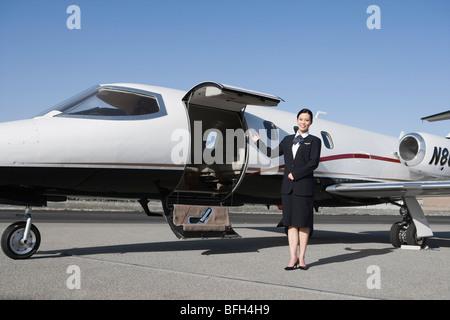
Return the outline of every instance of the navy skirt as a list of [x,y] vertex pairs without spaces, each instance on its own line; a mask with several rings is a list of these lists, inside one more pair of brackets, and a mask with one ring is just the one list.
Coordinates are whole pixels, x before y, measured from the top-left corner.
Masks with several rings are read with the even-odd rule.
[[299,196],[295,195],[291,193],[286,195],[282,195],[283,218],[282,221],[285,227],[293,226],[299,228],[310,228],[310,232],[313,228],[313,216],[314,196]]

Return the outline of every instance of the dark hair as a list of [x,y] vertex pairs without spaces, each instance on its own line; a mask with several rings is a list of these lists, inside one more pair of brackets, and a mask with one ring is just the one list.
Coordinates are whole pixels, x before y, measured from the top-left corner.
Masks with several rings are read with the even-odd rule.
[[299,114],[306,113],[310,115],[311,123],[313,122],[313,115],[311,111],[311,110],[305,108],[301,110],[300,110],[297,115],[297,120],[298,118],[301,115]]

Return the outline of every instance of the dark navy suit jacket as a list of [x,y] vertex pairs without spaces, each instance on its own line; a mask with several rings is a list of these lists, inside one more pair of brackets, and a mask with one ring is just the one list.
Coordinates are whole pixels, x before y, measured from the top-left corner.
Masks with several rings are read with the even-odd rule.
[[[315,184],[313,172],[319,165],[321,148],[321,140],[315,136],[310,134],[305,138],[303,143],[301,143],[294,159],[292,152],[292,143],[295,135],[286,136],[281,142],[277,148],[273,149],[267,148],[264,143],[259,140],[257,142],[258,147],[262,152],[267,151],[266,155],[273,158],[279,156],[284,155],[285,166],[284,171],[284,175],[282,183],[281,194],[288,194],[292,192],[293,194],[301,196],[313,196]],[[295,181],[290,180],[287,175],[292,172]]]

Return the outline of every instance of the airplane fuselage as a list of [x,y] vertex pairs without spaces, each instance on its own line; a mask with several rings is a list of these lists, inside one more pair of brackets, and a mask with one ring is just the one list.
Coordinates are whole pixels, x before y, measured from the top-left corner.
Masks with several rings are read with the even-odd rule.
[[[46,201],[63,200],[65,196],[81,196],[127,198],[160,198],[162,194],[171,194],[181,202],[213,202],[234,205],[246,203],[280,204],[280,190],[283,171],[283,158],[271,159],[265,157],[248,138],[247,130],[257,130],[270,146],[275,146],[287,135],[294,133],[296,124],[295,114],[261,106],[246,106],[245,111],[214,107],[183,101],[186,92],[153,86],[119,84],[98,87],[105,92],[103,100],[126,101],[125,94],[149,95],[158,103],[159,109],[144,115],[115,115],[110,111],[106,114],[88,114],[84,109],[80,112],[64,113],[65,107],[50,111],[34,118],[0,124],[0,201],[6,203],[44,205]],[[343,200],[332,196],[324,191],[328,185],[344,182],[391,181],[408,181],[418,178],[402,164],[396,155],[399,139],[315,118],[309,133],[321,138],[323,145],[320,165],[315,172],[317,183],[316,201],[318,206],[349,204]],[[82,94],[66,105],[76,105],[94,93],[97,88]],[[220,151],[225,154],[221,160],[216,154]],[[239,144],[239,134],[244,138],[244,143]],[[235,135],[229,139],[225,136],[230,132]]]
[[[174,234],[181,238],[202,237],[233,237],[238,236],[231,226],[227,207],[249,203],[281,205],[281,184],[285,168],[283,157],[269,158],[249,137],[249,130],[258,132],[265,146],[276,148],[284,137],[297,131],[296,114],[273,109],[282,99],[275,96],[213,82],[203,82],[187,92],[153,86],[130,84],[99,85],[89,89],[31,119],[9,122],[0,124],[0,203],[26,206],[25,220],[14,223],[7,228],[0,239],[3,253],[14,259],[27,259],[39,249],[40,233],[32,223],[31,206],[44,206],[50,201],[65,201],[70,196],[137,199],[147,215],[153,215],[147,205],[149,199],[161,199],[165,218]],[[323,141],[319,166],[315,171],[315,207],[363,205],[403,201],[401,208],[402,221],[391,226],[390,239],[395,248],[404,244],[425,246],[425,240],[433,234],[416,198],[420,195],[437,196],[450,193],[450,171],[449,160],[450,140],[424,133],[404,134],[400,139],[315,118],[309,132]]]

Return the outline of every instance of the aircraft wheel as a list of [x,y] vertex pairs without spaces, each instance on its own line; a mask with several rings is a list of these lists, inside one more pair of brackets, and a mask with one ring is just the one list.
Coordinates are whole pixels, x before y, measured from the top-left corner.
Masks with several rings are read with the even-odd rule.
[[423,249],[425,246],[427,238],[417,238],[417,231],[416,227],[414,223],[411,223],[406,231],[406,243],[409,245],[421,246]]
[[406,231],[404,225],[400,222],[398,223],[394,223],[391,228],[390,231],[390,238],[391,244],[395,247],[399,247],[406,242]]
[[26,259],[32,256],[38,249],[40,245],[41,237],[39,232],[37,228],[32,224],[31,226],[28,238],[25,243],[22,240],[25,231],[26,223],[25,221],[20,221],[10,225],[4,232],[1,239],[1,247],[5,255],[13,259]]

